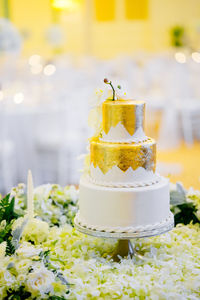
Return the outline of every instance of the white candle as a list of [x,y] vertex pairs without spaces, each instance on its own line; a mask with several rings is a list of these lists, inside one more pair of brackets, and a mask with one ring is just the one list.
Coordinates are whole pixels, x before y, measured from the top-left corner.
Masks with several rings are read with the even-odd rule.
[[27,188],[27,202],[28,216],[29,218],[33,218],[34,214],[34,204],[33,200],[34,201],[33,191],[34,187],[33,189],[33,183],[32,174],[30,170],[28,171]]

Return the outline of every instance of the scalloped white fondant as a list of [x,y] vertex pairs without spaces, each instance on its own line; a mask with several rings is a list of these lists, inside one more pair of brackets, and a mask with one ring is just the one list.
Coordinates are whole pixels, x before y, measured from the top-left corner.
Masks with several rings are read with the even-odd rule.
[[115,127],[111,127],[107,135],[103,130],[101,141],[111,142],[128,143],[134,142],[138,142],[143,141],[147,139],[147,137],[144,132],[142,127],[137,128],[137,129],[133,135],[130,135],[128,131],[126,129],[120,121]]
[[120,184],[128,184],[132,183],[136,184],[141,183],[141,184],[147,182],[153,182],[158,180],[158,175],[156,175],[153,171],[147,170],[142,167],[140,167],[135,170],[134,171],[131,167],[125,172],[116,166],[114,166],[105,174],[104,175],[98,166],[97,165],[96,169],[92,163],[90,166],[90,175],[93,180],[98,184],[99,182],[100,186],[103,183],[110,185],[113,183],[113,185]]

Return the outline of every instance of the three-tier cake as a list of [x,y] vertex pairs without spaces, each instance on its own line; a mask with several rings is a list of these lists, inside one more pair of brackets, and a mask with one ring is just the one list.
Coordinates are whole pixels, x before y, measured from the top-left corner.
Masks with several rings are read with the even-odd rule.
[[76,223],[83,227],[94,230],[112,232],[132,232],[150,230],[169,224],[173,222],[173,216],[170,211],[169,202],[169,180],[160,176],[156,172],[156,143],[153,139],[146,136],[144,130],[145,103],[141,101],[127,100],[116,100],[108,99],[102,103],[102,131],[100,135],[91,139],[90,144],[90,170],[89,175],[83,175],[80,181],[79,211],[76,217]]

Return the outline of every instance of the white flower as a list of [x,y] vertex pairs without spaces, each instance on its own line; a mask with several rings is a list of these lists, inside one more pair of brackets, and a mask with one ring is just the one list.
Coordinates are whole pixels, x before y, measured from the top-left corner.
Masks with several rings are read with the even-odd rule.
[[30,240],[37,244],[44,242],[47,238],[49,233],[49,227],[48,223],[35,218],[34,218],[29,221],[24,230],[23,235],[24,236],[26,240]]
[[95,107],[90,110],[88,118],[88,123],[89,127],[93,128],[95,131],[94,136],[98,136],[100,133],[102,129],[102,107],[103,106],[99,105]]
[[[27,241],[29,240],[35,243],[36,244],[44,242],[47,238],[49,233],[49,227],[48,223],[35,218],[31,218],[25,226],[22,235],[22,239]],[[19,218],[13,223],[12,228],[13,231],[18,227],[22,226],[22,224],[27,217],[26,215],[24,218]]]
[[91,110],[89,111],[88,120],[88,125],[95,130],[94,136],[98,136],[100,133],[102,129],[102,103],[109,97],[108,92],[109,94],[109,90],[107,87],[103,89],[99,89],[95,90],[95,94],[93,96],[92,101],[90,101]]
[[43,184],[45,185],[41,185],[34,189],[34,198],[36,198],[38,200],[48,199],[48,198],[50,195],[50,193],[52,189],[52,185],[50,184]]
[[[96,90],[94,95],[92,101],[90,101],[90,106],[91,104],[92,108],[89,113],[88,122],[89,127],[90,127],[96,130],[95,131],[94,136],[99,136],[102,130],[102,104],[105,100],[109,99],[113,99],[113,91],[109,84],[108,84],[102,89]],[[119,88],[119,85],[113,85],[115,92],[115,100],[119,99],[123,99],[123,100],[127,99],[127,95],[125,91],[121,88]]]
[[18,261],[15,262],[15,267],[18,272],[18,273],[25,274],[26,274],[27,271],[33,264],[32,260],[27,258],[24,258],[20,256],[18,260]]
[[4,278],[6,282],[6,283],[9,287],[13,282],[14,284],[15,278],[8,270],[7,270],[5,270],[4,274]]
[[23,183],[19,183],[17,187],[13,187],[11,190],[10,195],[11,197],[15,197],[20,196],[24,194],[25,184]]
[[19,256],[26,257],[31,257],[39,255],[39,254],[42,250],[42,248],[35,248],[34,246],[27,242],[25,242],[21,244],[19,248],[18,248],[16,252]]
[[0,245],[0,259],[4,258],[6,252],[6,248],[7,244],[6,242],[2,242]]
[[60,224],[64,225],[65,224],[67,219],[65,215],[62,215],[60,218]]
[[71,186],[68,187],[70,188],[65,189],[65,193],[66,197],[70,199],[73,203],[76,203],[78,199],[78,190],[74,187],[76,186],[71,185]]
[[18,275],[17,278],[17,283],[18,281],[21,286],[21,283],[26,281],[27,275],[26,273],[22,273]]
[[[115,99],[113,100],[124,100],[128,99],[128,97],[127,93],[124,88],[121,85],[113,83],[112,84],[115,91]],[[108,99],[113,99],[113,91],[110,87],[108,94]]]
[[27,285],[28,291],[30,291],[31,292],[33,296],[38,294],[38,293],[42,296],[46,295],[45,294],[53,291],[52,284],[55,280],[55,277],[53,273],[45,268],[46,267],[42,267],[40,268],[35,270],[28,275]]
[[99,297],[100,295],[100,291],[96,289],[92,290],[92,286],[91,289],[91,295],[94,297]]
[[95,90],[93,95],[92,96],[92,97],[89,102],[89,105],[92,107],[100,106],[108,97],[109,99],[109,87],[105,86],[104,88],[96,89]]
[[115,90],[116,92],[116,99],[119,99],[117,100],[121,99],[125,100],[128,99],[128,96],[126,91],[122,88],[120,88],[119,90],[118,85]]

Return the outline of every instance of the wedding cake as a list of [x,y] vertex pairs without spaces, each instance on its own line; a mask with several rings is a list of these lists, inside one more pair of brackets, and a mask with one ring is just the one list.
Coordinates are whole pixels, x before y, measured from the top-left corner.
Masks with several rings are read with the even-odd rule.
[[[152,230],[169,224],[173,224],[173,216],[170,211],[169,196],[169,184],[168,179],[162,177],[156,173],[156,144],[155,140],[146,136],[144,132],[145,102],[132,100],[115,99],[115,95],[113,93],[113,99],[108,99],[102,103],[101,107],[102,119],[102,126],[100,134],[94,137],[90,140],[90,169],[89,173],[82,176],[80,183],[79,211],[76,217],[76,223],[83,227],[93,230],[111,232],[135,232]],[[106,83],[111,83],[106,80]]]

